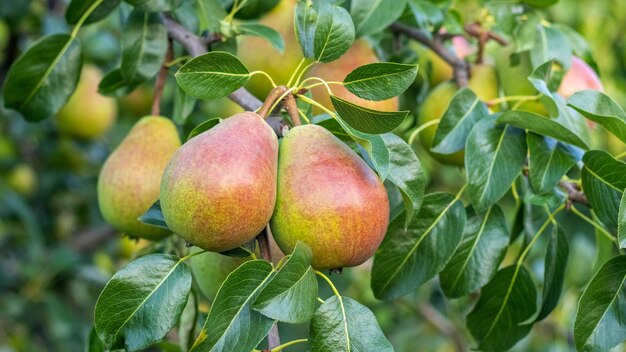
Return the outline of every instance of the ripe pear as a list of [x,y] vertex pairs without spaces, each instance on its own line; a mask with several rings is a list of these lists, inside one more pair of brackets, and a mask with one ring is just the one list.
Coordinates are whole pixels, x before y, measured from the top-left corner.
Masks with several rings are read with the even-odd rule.
[[122,142],[109,157],[102,167],[98,181],[98,202],[103,216],[114,228],[131,236],[155,240],[165,237],[170,233],[166,230],[141,223],[137,218],[143,214],[159,197],[160,182],[165,168],[170,158],[180,146],[180,140],[175,126],[168,118],[154,116],[149,116],[141,119],[136,123]]
[[[295,0],[283,0],[270,11],[261,18],[259,23],[274,29],[282,36],[286,47],[282,54],[265,39],[253,36],[242,36],[238,46],[238,56],[251,72],[259,70],[268,73],[278,85],[287,83],[303,57],[294,29],[294,12]],[[254,75],[246,86],[249,91],[259,98],[264,99],[272,88],[266,77]]]
[[316,125],[304,125],[293,128],[282,140],[280,149],[278,179],[278,196],[275,210],[271,222],[272,233],[278,245],[284,253],[291,253],[299,239],[311,248],[313,255],[313,267],[320,269],[329,269],[356,266],[367,260],[378,248],[385,234],[389,219],[389,203],[385,189],[380,179],[355,152],[325,129]]
[[[348,74],[355,69],[363,65],[378,62],[379,61],[372,47],[363,39],[358,39],[345,54],[335,61],[328,63],[318,63],[307,73],[306,77],[318,77],[328,81],[343,81]],[[349,92],[345,87],[338,85],[331,86],[333,94],[360,106],[372,109],[386,111],[391,111],[398,110],[399,100],[397,97],[382,101],[373,101],[362,99]],[[334,110],[329,96],[324,86],[319,86],[312,89],[313,99],[320,103],[330,110]],[[314,107],[314,113],[323,113],[318,108]]]
[[233,116],[188,141],[174,155],[165,170],[161,184],[161,208],[167,224],[177,234],[196,246],[210,251],[221,252],[236,248],[253,239],[267,224],[273,211],[276,198],[276,184],[278,149],[278,140],[272,129],[257,113],[245,112]]
[[579,58],[574,56],[572,59],[570,68],[564,76],[559,87],[558,92],[561,95],[566,99],[576,92],[582,90],[590,89],[602,92],[604,91],[603,85],[598,76],[595,72],[586,62]]
[[[455,83],[451,81],[447,81],[440,84],[431,91],[422,104],[418,112],[418,125],[442,118],[458,88]],[[492,66],[486,65],[476,65],[472,67],[471,76],[467,85],[481,100],[486,101],[496,98],[498,95],[498,88],[495,70]],[[460,151],[452,154],[439,154],[430,151],[437,127],[437,125],[433,125],[422,131],[420,135],[420,140],[425,149],[436,159],[442,163],[451,165],[460,166],[464,166],[464,151]]]
[[108,131],[114,123],[117,117],[117,108],[116,101],[111,98],[103,96],[98,93],[98,86],[103,77],[99,69],[94,66],[86,65],[83,69],[76,90],[61,110],[57,113],[56,117],[57,125],[61,133],[63,133],[86,139],[94,139],[99,137]]

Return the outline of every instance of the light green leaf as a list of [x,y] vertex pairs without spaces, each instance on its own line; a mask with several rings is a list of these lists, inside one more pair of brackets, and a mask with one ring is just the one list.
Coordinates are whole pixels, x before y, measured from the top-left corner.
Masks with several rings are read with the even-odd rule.
[[605,94],[597,91],[589,90],[584,90],[575,93],[567,100],[567,104],[573,108],[588,119],[599,124],[621,140],[626,143],[626,113],[615,101]]
[[220,98],[226,96],[246,84],[250,77],[249,71],[238,58],[231,54],[224,52],[219,52],[215,51],[204,54],[194,58],[181,67],[175,76],[180,87],[189,95],[198,98],[207,100]]
[[577,350],[583,352],[607,351],[626,340],[626,319],[624,319],[624,308],[626,304],[626,255],[621,255],[613,258],[605,263],[591,281],[581,296],[574,326],[574,338]]
[[285,46],[284,41],[279,32],[270,27],[257,23],[245,22],[237,25],[238,30],[242,32],[245,35],[255,36],[263,38],[269,41],[272,46],[281,54],[284,52]]
[[380,111],[364,108],[335,96],[331,95],[331,101],[340,118],[353,128],[358,131],[371,134],[380,134],[389,132],[399,126],[408,115],[409,111]]
[[395,0],[392,5],[383,0],[351,0],[350,13],[354,21],[354,25],[356,29],[356,35],[361,36],[370,34],[379,33],[399,18],[405,9],[407,0]]
[[563,125],[558,122],[554,119],[547,118],[547,117],[526,111],[516,110],[510,110],[502,114],[498,120],[499,123],[507,123],[516,126],[516,127],[529,130],[538,134],[548,136],[566,143],[570,144],[586,150],[590,149],[587,143],[576,134]]
[[404,92],[414,81],[417,74],[417,65],[402,64],[398,63],[385,62],[368,64],[358,67],[347,75],[343,81],[345,88],[357,96],[364,99],[378,101],[392,98]]
[[95,328],[100,338],[109,349],[124,348],[129,351],[136,351],[144,349],[163,338],[176,324],[187,300],[191,287],[191,274],[187,265],[175,256],[163,254],[151,254],[133,261],[114,275],[104,288],[96,304],[95,311]]
[[324,63],[334,61],[340,57],[350,48],[353,43],[355,38],[354,25],[349,13],[342,7],[332,4],[320,6],[317,15],[317,21],[314,38],[313,47],[314,56],[317,61]]

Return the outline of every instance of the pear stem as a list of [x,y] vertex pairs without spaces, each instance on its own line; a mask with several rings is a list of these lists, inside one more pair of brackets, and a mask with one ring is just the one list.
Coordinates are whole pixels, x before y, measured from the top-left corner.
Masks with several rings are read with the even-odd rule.
[[[269,233],[270,229],[268,224],[256,237],[259,247],[261,258],[271,263],[272,263],[272,259],[270,246],[269,241]],[[272,327],[267,336],[269,349],[272,349],[280,345],[280,338],[278,328],[276,322]]]
[[300,118],[298,109],[296,101],[294,97],[293,93],[289,93],[283,98],[282,103],[284,107],[287,111],[291,120],[294,125],[295,126],[299,126],[302,124]]
[[281,96],[286,90],[286,86],[277,86],[271,90],[263,104],[259,109],[258,113],[262,118],[266,119],[269,115],[271,113],[272,107],[274,104]]
[[168,47],[164,61],[162,66],[156,78],[155,85],[155,89],[153,101],[151,109],[151,115],[156,116],[160,116],[160,107],[161,99],[166,79],[168,74],[169,66],[167,65],[173,58],[172,44],[172,40],[170,38],[168,41]]

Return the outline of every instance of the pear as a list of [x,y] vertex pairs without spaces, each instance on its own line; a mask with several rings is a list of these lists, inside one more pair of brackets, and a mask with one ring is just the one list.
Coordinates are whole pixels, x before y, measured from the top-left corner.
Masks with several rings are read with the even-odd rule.
[[191,243],[205,250],[220,252],[236,248],[253,239],[267,224],[273,211],[276,198],[276,186],[278,147],[278,140],[272,129],[258,114],[251,112],[243,112],[228,118],[211,129],[196,136],[183,145],[172,158],[164,173],[161,185],[161,208],[166,222],[173,231]]
[[560,94],[566,99],[578,91],[589,89],[603,92],[604,90],[603,85],[595,71],[583,60],[573,55],[570,68],[564,76],[559,87],[558,92]]
[[56,118],[57,125],[60,132],[85,139],[94,139],[100,137],[110,129],[116,121],[117,115],[117,105],[115,99],[103,96],[98,93],[98,86],[103,76],[97,67],[88,65],[83,68],[76,90],[61,110],[57,113]]
[[385,189],[380,179],[356,153],[325,129],[316,125],[305,125],[293,128],[282,140],[279,157],[278,184],[278,196],[275,210],[271,222],[271,228],[276,242],[284,253],[291,253],[298,240],[304,242],[311,248],[313,255],[313,266],[318,269],[331,269],[359,265],[372,256],[379,246],[385,234],[389,219],[389,203]]
[[175,126],[168,118],[153,116],[148,116],[139,120],[118,147],[110,156],[102,167],[98,181],[98,200],[101,212],[106,220],[115,228],[131,236],[154,240],[162,238],[170,233],[166,230],[144,224],[137,220],[159,197],[160,182],[165,168],[170,158],[180,146],[180,140]]

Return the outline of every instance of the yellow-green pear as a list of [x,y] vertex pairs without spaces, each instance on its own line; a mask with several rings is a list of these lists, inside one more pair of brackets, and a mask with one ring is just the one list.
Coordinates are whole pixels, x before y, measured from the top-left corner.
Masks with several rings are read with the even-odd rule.
[[[440,84],[433,89],[426,98],[420,107],[418,113],[418,125],[420,126],[428,122],[442,118],[458,88],[454,82],[447,81]],[[472,68],[468,86],[481,100],[486,101],[496,98],[498,95],[498,88],[495,70],[492,66],[486,65],[475,65]],[[452,154],[439,154],[430,151],[438,124],[435,124],[423,130],[420,135],[420,140],[425,149],[437,160],[445,164],[460,166],[464,166],[464,151],[460,151]]]
[[389,203],[383,183],[374,172],[356,153],[327,130],[317,125],[303,125],[291,129],[281,142],[279,159],[278,182],[278,195],[275,209],[271,222],[271,229],[275,240],[282,251],[287,254],[292,252],[297,242],[302,241],[310,247],[313,253],[312,266],[318,269],[329,269],[355,266],[361,264],[374,254],[383,239],[388,225],[389,215]]
[[161,180],[165,167],[172,156],[180,146],[180,140],[175,125],[167,118],[155,116],[149,116],[141,119],[136,123],[122,142],[109,157],[102,167],[98,181],[98,201],[102,215],[114,228],[130,236],[155,240],[165,237],[169,234],[167,230],[141,223],[137,218],[150,208],[152,204],[158,200]]
[[226,119],[211,129],[200,134],[189,140],[175,153],[164,172],[161,185],[160,202],[164,218],[170,229],[191,243],[203,249],[218,252],[230,250],[240,246],[253,239],[267,224],[273,211],[276,198],[276,186],[278,147],[278,140],[273,130],[258,114],[251,112],[244,112]]
[[38,183],[37,175],[31,166],[27,164],[19,164],[9,172],[7,179],[7,184],[17,192],[23,196],[27,197],[32,195],[36,192]]
[[117,117],[117,108],[116,101],[112,98],[103,96],[98,93],[98,86],[102,78],[102,74],[99,69],[94,66],[86,65],[83,69],[77,86],[75,91],[68,101],[56,115],[56,120],[59,131],[63,133],[86,139],[94,139],[99,137],[108,131],[114,123]]

